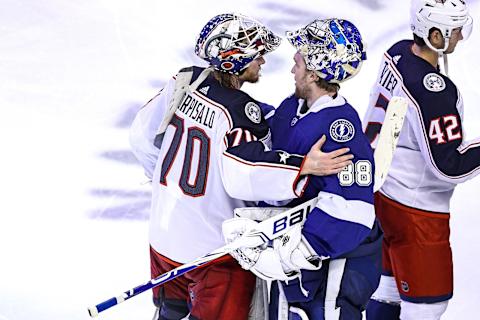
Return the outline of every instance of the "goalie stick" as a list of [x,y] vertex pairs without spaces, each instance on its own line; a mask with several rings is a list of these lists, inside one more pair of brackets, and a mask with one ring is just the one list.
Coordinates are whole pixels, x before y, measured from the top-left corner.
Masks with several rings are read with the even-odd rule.
[[[87,309],[91,317],[96,317],[100,313],[133,297],[148,290],[174,279],[190,271],[201,267],[241,247],[254,247],[259,246],[280,236],[286,233],[292,226],[305,221],[307,215],[316,204],[318,199],[314,198],[299,205],[276,215],[257,224],[255,229],[246,233],[241,237],[230,243],[188,263],[182,265],[143,284],[124,292],[120,295],[109,299]],[[384,122],[380,134],[376,150],[374,155],[376,167],[375,176],[374,191],[377,191],[385,180],[390,166],[402,126],[408,105],[407,101],[403,98],[397,97],[393,97],[388,106]]]
[[377,146],[374,153],[375,168],[374,187],[374,191],[378,191],[385,181],[392,161],[394,152],[396,148],[408,106],[408,102],[405,98],[394,96],[390,101],[387,107],[384,120],[378,139]]
[[165,283],[194,269],[198,268],[235,250],[242,247],[254,247],[259,246],[284,234],[294,225],[304,221],[308,212],[309,213],[318,200],[315,198],[263,221],[258,224],[255,229],[245,234],[231,243],[213,251],[210,253],[191,262],[178,267],[151,280],[144,284],[124,292],[122,295],[111,298],[93,307],[87,308],[91,317],[95,317],[101,312],[108,309],[145,291],[157,286]]

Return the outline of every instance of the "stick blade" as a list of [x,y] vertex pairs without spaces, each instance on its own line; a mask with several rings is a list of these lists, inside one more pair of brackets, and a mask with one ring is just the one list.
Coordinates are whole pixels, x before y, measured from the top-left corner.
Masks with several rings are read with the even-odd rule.
[[378,191],[383,184],[388,174],[388,173],[403,125],[408,106],[408,102],[405,98],[394,96],[390,101],[387,107],[385,118],[379,135],[377,146],[374,153],[375,167],[375,178],[374,191]]

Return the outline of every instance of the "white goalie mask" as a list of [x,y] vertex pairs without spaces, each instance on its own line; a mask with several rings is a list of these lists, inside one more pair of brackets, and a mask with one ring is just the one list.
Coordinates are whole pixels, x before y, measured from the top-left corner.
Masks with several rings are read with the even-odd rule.
[[265,54],[274,50],[280,45],[281,39],[270,30],[262,24],[254,19],[240,14],[232,13],[218,15],[212,18],[204,27],[200,33],[195,48],[195,54],[211,64],[216,70],[232,74],[239,75],[255,59]]
[[[472,18],[469,13],[466,4],[464,0],[412,0],[411,9],[411,28],[414,34],[423,39],[429,48],[437,52],[442,53],[448,48],[453,29],[462,28],[462,34],[464,41],[470,36],[472,29]],[[432,46],[428,38],[431,28],[438,28],[445,39],[445,43],[444,47],[439,49]]]
[[317,19],[310,23],[306,26],[295,31],[286,31],[287,40],[303,55],[308,70],[315,71],[319,77],[330,83],[340,83],[352,77],[358,73],[364,60],[366,60],[366,55],[365,46],[359,31],[354,24],[346,20],[333,18],[334,19]]

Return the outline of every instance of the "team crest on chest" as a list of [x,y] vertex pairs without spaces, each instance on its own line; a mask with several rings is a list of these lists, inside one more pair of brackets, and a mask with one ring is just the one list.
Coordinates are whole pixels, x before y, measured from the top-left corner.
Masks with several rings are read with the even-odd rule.
[[355,133],[355,129],[352,123],[349,121],[345,119],[336,119],[331,125],[329,130],[331,138],[335,141],[338,142],[346,142],[350,140],[354,137]]
[[249,119],[253,122],[257,124],[259,124],[261,121],[261,110],[259,106],[253,102],[248,102],[245,106],[245,113],[248,118]]
[[444,79],[439,75],[435,73],[429,73],[424,77],[423,82],[424,85],[427,90],[434,92],[439,92],[445,89],[446,85]]

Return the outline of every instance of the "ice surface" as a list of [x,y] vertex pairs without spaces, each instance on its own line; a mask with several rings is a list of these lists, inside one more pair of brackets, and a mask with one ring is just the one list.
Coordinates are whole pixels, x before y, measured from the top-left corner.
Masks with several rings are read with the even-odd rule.
[[[64,320],[89,319],[86,308],[149,280],[147,225],[149,190],[140,168],[129,151],[127,129],[136,110],[160,89],[179,68],[202,62],[192,54],[196,34],[207,20],[218,13],[234,11],[257,17],[279,33],[297,28],[318,17],[342,17],[351,20],[359,27],[368,45],[368,59],[359,75],[342,87],[342,92],[363,116],[383,49],[402,37],[408,37],[408,1],[369,0],[309,1],[239,1],[237,7],[231,1],[174,1],[168,4],[164,1],[86,0],[82,1],[40,0],[0,0],[0,145],[2,149],[0,167],[0,320]],[[480,249],[480,204],[478,196],[480,178],[458,187],[452,202],[452,243],[455,267],[455,293],[444,319],[476,319],[480,298],[480,269],[478,265]],[[461,44],[450,60],[451,77],[460,88],[465,100],[466,128],[471,138],[480,135],[476,54],[479,47],[478,21],[474,21],[474,31],[468,42]],[[244,88],[258,99],[277,104],[293,90],[293,77],[290,73],[293,50],[285,41],[278,51],[268,55],[261,83]],[[148,292],[100,314],[100,319],[151,319],[153,312]],[[480,2],[470,0],[472,15],[476,20],[480,15]]]

